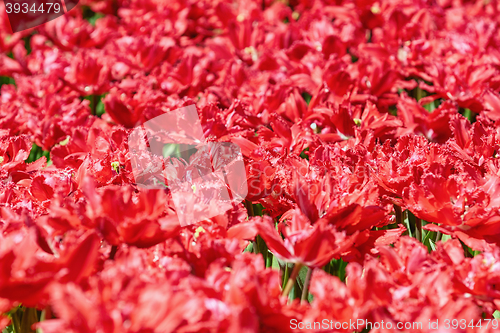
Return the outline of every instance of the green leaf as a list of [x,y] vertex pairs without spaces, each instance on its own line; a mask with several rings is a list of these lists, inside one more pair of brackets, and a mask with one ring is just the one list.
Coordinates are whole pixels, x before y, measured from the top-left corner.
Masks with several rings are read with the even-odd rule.
[[432,231],[430,231],[422,230],[425,236],[424,237],[423,243],[429,250],[430,253],[433,250],[435,250],[435,244],[433,240],[434,240],[436,236],[436,232]]
[[308,147],[306,148],[300,153],[300,157],[303,159],[305,159],[309,160],[309,155],[305,153],[309,151],[309,147]]
[[48,162],[50,159],[50,153],[49,151],[45,151],[40,147],[35,144],[33,144],[29,155],[27,160],[24,162],[29,163],[33,162],[44,156],[45,156]]
[[289,295],[291,296],[289,298],[293,300],[294,299],[301,299],[302,289],[303,286],[296,280],[296,281]]
[[250,242],[248,246],[245,248],[243,252],[253,252],[253,242]]
[[5,84],[11,84],[16,85],[15,80],[13,78],[5,76],[0,76],[0,87]]
[[272,267],[274,269],[283,269],[285,267],[286,263],[283,261],[279,259],[275,256],[273,256],[273,260],[271,268]]
[[87,100],[90,102],[89,105],[92,114],[96,116],[100,117],[105,113],[105,109],[104,105],[102,101],[103,99],[107,94],[108,93],[101,95],[90,95],[82,97],[81,96],[81,100]]
[[263,216],[264,206],[262,204],[258,203],[257,204],[253,204],[254,217],[255,216]]
[[265,263],[267,263],[267,258],[270,253],[268,250],[267,246],[264,241],[260,235],[257,235],[254,244],[254,251],[257,255],[257,253],[263,254],[262,255]]
[[268,250],[268,252],[266,262],[266,268],[271,267],[272,267],[272,266],[274,262],[274,257],[271,251]]
[[475,121],[475,117],[474,113],[470,110],[471,109],[465,108],[463,112],[463,116],[467,118],[471,124],[472,123]]
[[309,93],[305,92],[304,91],[301,95],[304,99],[307,105],[309,106],[310,100],[311,102],[312,97]]
[[299,281],[301,286],[305,285],[304,284],[305,279],[307,274],[308,269],[307,266],[303,266],[300,271],[299,274],[298,278],[297,276],[297,281]]
[[346,276],[346,268],[348,263],[344,261],[341,259],[334,259],[328,264],[324,267],[325,272],[338,277],[341,281],[345,282]]
[[339,259],[338,262],[339,263],[338,276],[341,281],[345,282],[346,278],[346,268],[348,263],[344,261],[341,259]]
[[96,24],[96,21],[101,18],[104,17],[105,17],[105,15],[100,13],[97,13],[92,16],[93,17],[88,18],[88,22],[93,26],[97,25]]
[[403,213],[404,218],[403,218],[405,226],[406,226],[409,237],[414,237],[414,232],[413,234],[412,227],[410,221],[409,211],[407,210],[406,209]]
[[27,36],[21,39],[24,41],[24,45],[28,55],[32,52],[31,45],[30,41],[31,41],[32,36],[36,34],[37,32],[38,31],[34,31]]
[[429,239],[429,245],[432,251],[435,251],[436,249],[435,242],[431,239]]
[[170,157],[179,158],[180,158],[180,151],[179,153],[180,146],[177,144],[165,144],[162,149],[162,154],[164,158]]
[[442,242],[445,242],[453,238],[452,237],[451,235],[443,234],[443,235],[441,239]]
[[102,101],[102,98],[106,95],[101,95],[101,97],[98,101],[96,107],[96,116],[100,117],[105,113],[105,109],[104,104]]
[[2,333],[14,333],[14,329],[12,325],[7,326],[4,330],[3,328]]
[[436,109],[436,104],[433,102],[429,103],[424,105],[423,106],[427,111],[431,113],[432,112]]

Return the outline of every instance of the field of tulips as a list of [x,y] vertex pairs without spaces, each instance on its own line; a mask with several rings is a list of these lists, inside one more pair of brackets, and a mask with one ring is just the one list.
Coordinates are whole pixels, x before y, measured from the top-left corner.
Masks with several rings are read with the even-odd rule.
[[[500,0],[81,0],[78,6],[63,16],[28,30],[12,33],[4,4],[0,3],[0,328],[3,333],[304,332],[492,332],[500,332]],[[205,144],[229,143],[238,148],[244,166],[236,185],[244,187],[244,197],[228,202],[196,197],[195,193],[218,193],[209,181],[184,193],[183,198],[190,206],[225,209],[218,215],[187,221],[167,182],[153,188],[142,187],[134,167],[130,136],[134,129],[165,114],[189,107],[196,111]],[[197,155],[179,155],[176,172],[190,178]],[[141,158],[142,167],[162,173],[166,155],[157,160]],[[188,121],[178,136],[183,140],[196,128]]]

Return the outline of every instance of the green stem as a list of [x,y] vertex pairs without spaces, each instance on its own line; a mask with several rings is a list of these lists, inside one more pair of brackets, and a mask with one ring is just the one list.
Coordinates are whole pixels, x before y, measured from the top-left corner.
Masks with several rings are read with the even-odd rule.
[[416,239],[420,242],[422,242],[422,220],[419,218],[415,217],[415,227]]
[[96,113],[96,109],[97,99],[95,94],[94,93],[91,97],[92,111],[91,109],[92,115],[94,115],[95,117]]
[[473,258],[473,255],[470,253],[469,248],[464,242],[460,240],[460,242],[462,246],[464,251],[465,257],[472,258]]
[[14,333],[20,333],[21,331],[21,327],[19,315],[20,307],[18,307],[14,312],[10,314],[11,319],[12,323],[12,326]]
[[[42,310],[40,314],[40,318],[39,321],[41,322],[49,318],[50,315],[48,313],[48,305],[46,308]],[[36,333],[43,333],[42,329],[41,328],[37,328],[36,331]]]
[[249,217],[253,217],[254,215],[253,205],[251,201],[247,200],[245,200],[245,206],[247,210],[248,214]]
[[25,308],[22,318],[21,323],[21,332],[24,333],[35,333],[35,330],[31,328],[37,321],[38,323],[38,314],[36,308],[30,308]]
[[253,249],[255,254],[259,254],[260,253],[259,242],[259,238],[258,240],[259,235],[257,235],[253,243],[254,245],[253,244]]
[[118,250],[118,246],[117,245],[113,245],[110,252],[108,259],[113,260],[114,260],[116,254]]
[[289,274],[288,263],[285,263],[284,267],[281,267],[280,265],[280,270],[283,272],[282,285],[283,290],[287,282],[289,277]]
[[414,237],[414,233],[412,229],[413,225],[412,220],[413,214],[409,213],[409,211],[408,210],[404,210],[402,214],[403,216],[403,221],[406,221],[406,226],[408,233],[409,237]]
[[303,303],[308,300],[310,282],[311,278],[314,268],[309,267],[304,281],[304,284],[301,297],[301,302]]
[[417,101],[418,101],[424,97],[424,91],[418,86],[417,85],[416,92],[416,96],[415,96]]
[[273,259],[273,255],[272,253],[268,251],[267,255],[266,264],[266,268],[268,267],[272,267]]
[[403,224],[403,218],[402,211],[401,207],[395,204],[394,203],[394,207],[396,219],[396,224],[399,225],[399,224]]
[[304,264],[298,263],[296,263],[292,271],[291,275],[286,284],[282,294],[284,296],[288,296],[292,288],[295,283],[297,277],[303,265]]

